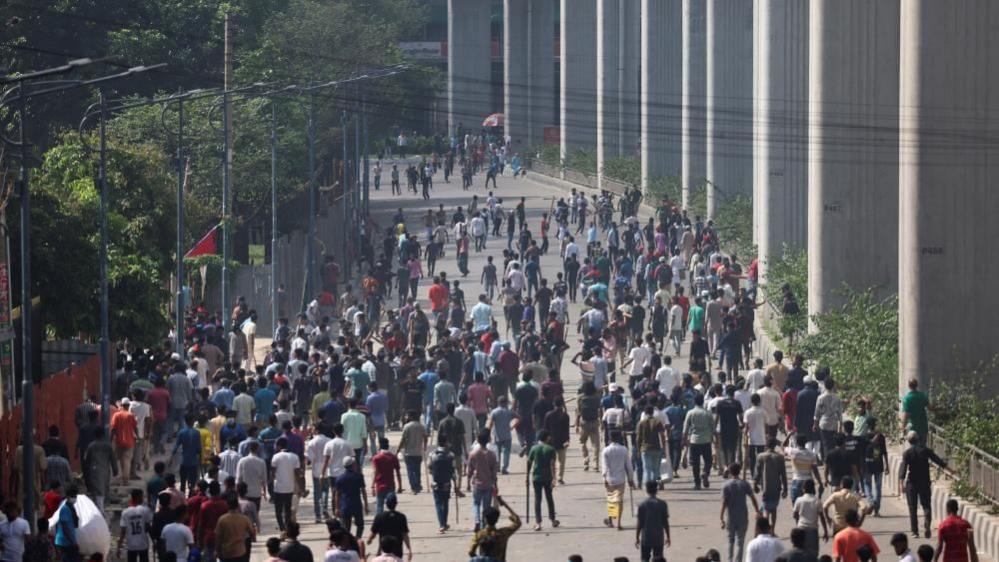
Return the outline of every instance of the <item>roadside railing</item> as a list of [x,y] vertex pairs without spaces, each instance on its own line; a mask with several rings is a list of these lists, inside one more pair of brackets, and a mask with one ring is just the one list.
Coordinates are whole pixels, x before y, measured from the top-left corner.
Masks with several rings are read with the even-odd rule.
[[930,430],[926,444],[949,463],[948,475],[963,482],[977,491],[983,500],[999,508],[999,459],[974,446],[961,444],[947,438],[946,430],[934,424],[930,424]]

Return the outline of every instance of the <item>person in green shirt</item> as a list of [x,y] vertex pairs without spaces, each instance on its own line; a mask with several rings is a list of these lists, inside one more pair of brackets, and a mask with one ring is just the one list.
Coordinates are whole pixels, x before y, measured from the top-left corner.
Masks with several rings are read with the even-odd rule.
[[367,389],[368,385],[371,381],[370,376],[362,368],[362,362],[358,359],[353,361],[351,367],[345,374],[345,378],[349,384],[349,389],[344,393],[350,398],[354,398],[362,402],[366,400],[368,391]]
[[696,297],[694,305],[690,309],[688,315],[688,330],[692,333],[695,331],[703,331],[705,312],[703,306],[703,301],[700,297]]
[[365,414],[358,410],[359,401],[352,397],[349,401],[349,407],[348,411],[341,415],[340,422],[344,429],[344,438],[354,450],[355,458],[358,462],[359,466],[363,466],[364,453],[364,449],[369,433]]
[[538,434],[538,443],[532,447],[528,456],[527,469],[525,477],[525,485],[530,486],[533,479],[534,507],[536,519],[535,531],[540,531],[542,527],[541,522],[541,494],[544,493],[552,526],[557,528],[560,523],[556,518],[553,494],[553,476],[555,472],[555,462],[557,454],[555,448],[550,445],[551,437],[547,430],[541,430]]
[[147,481],[146,489],[149,507],[153,507],[160,492],[167,488],[167,484],[165,478],[166,464],[162,461],[157,461],[154,465],[154,476]]
[[[708,478],[710,474],[712,465],[712,440],[716,424],[713,415],[704,408],[704,395],[697,393],[694,398],[694,408],[686,413],[683,429],[684,445],[689,447],[688,455],[692,468],[695,486],[694,490],[700,490],[702,483],[705,488],[710,487]],[[703,472],[701,470],[703,460]]]
[[914,378],[909,380],[908,386],[910,391],[903,397],[901,411],[902,421],[907,431],[914,431],[919,435],[920,445],[925,444],[928,431],[928,422],[927,411],[929,404],[928,396],[923,392],[918,389],[918,381]]

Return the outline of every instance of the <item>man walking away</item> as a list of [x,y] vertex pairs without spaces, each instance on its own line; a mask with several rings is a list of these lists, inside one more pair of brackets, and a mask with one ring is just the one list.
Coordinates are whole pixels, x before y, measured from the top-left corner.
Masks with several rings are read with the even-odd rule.
[[956,499],[949,499],[946,504],[947,517],[938,526],[938,540],[934,562],[938,562],[943,552],[944,562],[978,562],[978,556],[971,525],[958,515],[959,505]]
[[671,543],[668,506],[666,502],[656,497],[659,486],[657,481],[648,480],[644,483],[648,498],[639,505],[637,513],[636,532],[636,546],[640,551],[641,562],[648,562],[653,559],[659,559],[664,557],[664,546],[669,547]]
[[747,562],[775,562],[778,558],[786,549],[784,543],[777,538],[773,533],[770,524],[766,518],[758,518],[756,521],[756,536],[748,545],[746,554]]
[[915,431],[910,431],[907,436],[910,447],[903,453],[901,465],[899,471],[899,489],[905,491],[909,511],[910,525],[913,535],[918,539],[917,503],[922,506],[924,515],[924,538],[931,538],[931,483],[929,462],[932,461],[942,468],[946,468],[947,463],[935,454],[933,450],[922,445],[922,437]]
[[541,522],[541,494],[544,493],[547,502],[549,518],[554,529],[561,523],[556,519],[553,492],[556,451],[550,444],[550,434],[543,429],[538,435],[539,439],[538,443],[532,447],[528,456],[527,471],[525,478],[525,484],[530,485],[533,476],[534,508],[537,522],[534,528],[535,531],[540,531],[542,527]]
[[754,481],[755,492],[762,492],[761,500],[763,505],[764,515],[769,518],[769,528],[771,532],[776,532],[777,508],[782,498],[787,498],[788,492],[788,486],[784,456],[776,452],[777,440],[769,437],[766,451],[758,456],[756,460],[756,475]]
[[746,534],[748,527],[748,511],[746,505],[747,498],[751,501],[754,513],[759,511],[759,506],[752,489],[748,482],[741,478],[742,468],[738,463],[734,463],[727,469],[731,479],[722,487],[722,500],[720,516],[722,529],[727,531],[728,543],[728,562],[742,562]]

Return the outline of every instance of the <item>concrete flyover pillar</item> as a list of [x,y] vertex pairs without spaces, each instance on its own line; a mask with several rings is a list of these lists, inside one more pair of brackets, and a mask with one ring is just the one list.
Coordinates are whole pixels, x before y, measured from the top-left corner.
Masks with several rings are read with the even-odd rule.
[[619,2],[618,61],[618,87],[616,97],[619,118],[618,139],[618,156],[638,157],[638,148],[640,137],[640,96],[641,0],[623,0]]
[[681,139],[680,130],[682,99],[682,0],[642,0],[641,13],[641,95],[640,106],[642,190],[646,194],[650,182],[659,177],[679,175],[681,159]]
[[561,37],[560,42],[560,128],[561,156],[563,160],[575,150],[595,148],[597,138],[595,73],[596,67],[596,10],[597,0],[560,0]]
[[704,182],[706,170],[705,135],[706,105],[705,106],[706,84],[706,5],[704,0],[682,0],[682,53],[681,112],[681,171],[682,201],[684,209],[689,206],[691,190]]
[[[907,379],[916,378],[924,389],[943,381],[955,382],[983,362],[988,362],[995,354],[994,320],[999,312],[999,299],[991,282],[999,275],[999,263],[992,256],[999,233],[999,191],[995,190],[999,175],[999,55],[999,6],[993,0],[966,0],[959,2],[939,2],[935,0],[904,0],[901,4],[900,78],[899,281],[900,390],[904,392]],[[989,394],[999,389],[999,384],[992,377],[985,381]]]
[[859,290],[874,288],[883,296],[897,292],[898,246],[898,128],[899,0],[813,0],[810,4],[809,54],[808,263],[808,307],[811,314],[832,310],[843,302],[836,292],[844,284]]
[[750,195],[752,187],[752,143],[753,47],[753,2],[746,0],[707,0],[706,35],[706,176],[708,181],[707,198],[707,215],[712,218],[721,200],[740,194]]
[[478,131],[484,118],[494,110],[491,104],[491,2],[487,0],[448,0],[448,132],[454,134],[459,124],[467,130]]
[[753,170],[754,239],[760,258],[760,274],[765,277],[769,258],[780,255],[785,244],[792,249],[804,249],[807,238],[807,225],[808,45],[808,3],[797,0],[754,0],[754,43]]
[[504,0],[504,107],[506,131],[511,138],[512,149],[516,152],[542,144],[544,126],[554,122],[554,42],[553,5],[550,0]]
[[620,155],[620,128],[622,124],[620,117],[619,92],[620,60],[621,3],[628,0],[596,0],[597,12],[596,31],[597,35],[596,90],[597,148],[597,164],[599,185],[603,185],[603,169],[606,161]]

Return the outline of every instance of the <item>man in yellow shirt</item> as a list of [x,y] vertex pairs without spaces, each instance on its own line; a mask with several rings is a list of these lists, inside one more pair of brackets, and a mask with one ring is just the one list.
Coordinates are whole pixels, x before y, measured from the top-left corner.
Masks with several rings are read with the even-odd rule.
[[[827,519],[833,521],[834,535],[848,526],[846,519],[847,511],[856,510],[860,519],[857,525],[858,527],[862,524],[865,517],[872,509],[861,497],[852,491],[854,484],[853,477],[843,477],[838,490],[832,493],[822,504],[823,512]],[[828,511],[830,506],[834,509],[834,514],[831,518]]]
[[782,351],[776,350],[773,354],[774,362],[766,367],[765,374],[773,379],[773,385],[776,390],[783,393],[786,388],[786,383],[789,371],[789,368],[782,362],[784,357]]
[[489,551],[481,554],[489,555],[501,562],[505,562],[507,546],[509,539],[521,527],[521,520],[508,504],[498,495],[496,499],[500,506],[506,509],[510,516],[511,525],[500,528],[496,527],[500,514],[499,510],[491,506],[485,510],[484,517],[486,524],[485,528],[475,533],[468,553],[471,558],[477,555],[480,544],[489,544]]

